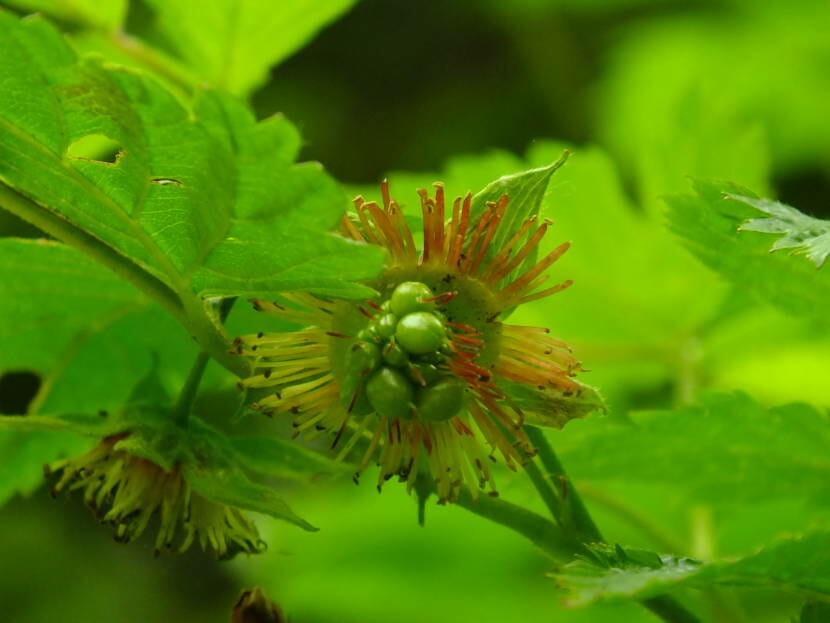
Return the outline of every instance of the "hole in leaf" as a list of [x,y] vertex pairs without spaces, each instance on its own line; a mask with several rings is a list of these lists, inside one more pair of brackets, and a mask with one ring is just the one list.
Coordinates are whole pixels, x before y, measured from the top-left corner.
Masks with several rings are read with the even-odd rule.
[[41,381],[39,376],[30,372],[8,372],[0,376],[0,414],[24,414],[40,387]]
[[172,185],[183,186],[184,184],[180,181],[175,179],[169,178],[153,178],[151,181],[156,184],[164,186],[167,185]]
[[73,158],[89,160],[109,164],[117,164],[119,158],[122,153],[122,149],[120,143],[102,134],[90,134],[79,139],[73,142],[67,150],[67,155]]

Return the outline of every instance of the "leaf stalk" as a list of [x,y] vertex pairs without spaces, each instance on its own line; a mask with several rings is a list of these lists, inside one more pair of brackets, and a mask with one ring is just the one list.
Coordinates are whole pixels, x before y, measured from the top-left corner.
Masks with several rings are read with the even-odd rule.
[[192,406],[200,383],[207,365],[211,358],[209,354],[204,351],[200,351],[183,385],[175,406],[172,413],[174,421],[181,426],[186,426],[192,410]]

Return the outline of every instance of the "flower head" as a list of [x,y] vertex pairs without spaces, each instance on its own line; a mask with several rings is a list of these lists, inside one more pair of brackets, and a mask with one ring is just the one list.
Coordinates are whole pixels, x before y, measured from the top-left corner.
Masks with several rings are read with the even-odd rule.
[[118,447],[118,442],[128,437],[129,432],[108,436],[83,456],[59,461],[47,467],[48,473],[61,472],[60,477],[53,488],[53,496],[63,490],[83,490],[85,501],[102,523],[114,525],[116,541],[127,543],[139,538],[155,518],[159,525],[155,546],[156,554],[165,549],[187,550],[196,540],[204,550],[211,549],[221,558],[240,551],[254,553],[262,551],[265,546],[251,520],[237,508],[210,501],[191,489],[177,466],[167,471],[149,460],[135,456]]
[[498,319],[517,306],[565,290],[570,280],[546,288],[547,270],[568,248],[567,242],[537,261],[535,253],[550,224],[530,217],[499,237],[502,224],[512,221],[506,194],[473,217],[471,194],[446,206],[443,185],[437,184],[434,198],[420,190],[424,240],[419,244],[385,182],[382,186],[383,205],[356,198],[355,214],[344,217],[342,231],[353,239],[386,248],[389,258],[382,276],[370,285],[381,295],[360,305],[297,292],[285,295],[286,302],[253,301],[257,310],[306,326],[295,332],[243,336],[237,339],[237,353],[254,358],[257,373],[240,384],[252,388],[273,388],[274,392],[253,405],[268,414],[292,413],[297,434],[333,433],[342,458],[363,442],[358,475],[375,459],[380,465],[378,486],[396,474],[412,488],[419,471],[430,472],[441,503],[455,500],[463,483],[496,490],[488,460],[500,455],[510,469],[522,464],[535,452],[522,428],[526,411],[513,401],[505,388],[510,383],[567,396],[583,387],[571,378],[580,367],[565,343],[550,337],[548,329],[505,324]]

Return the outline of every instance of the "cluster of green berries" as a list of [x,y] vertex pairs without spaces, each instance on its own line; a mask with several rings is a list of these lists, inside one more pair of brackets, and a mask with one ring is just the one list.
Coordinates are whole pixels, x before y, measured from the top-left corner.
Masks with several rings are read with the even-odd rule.
[[396,287],[389,299],[379,306],[381,312],[358,333],[348,355],[345,378],[341,388],[341,401],[352,413],[363,414],[374,412],[382,416],[404,419],[418,418],[435,421],[447,420],[459,413],[464,406],[465,384],[451,373],[447,365],[450,354],[450,331],[446,325],[446,318],[437,308],[432,290],[422,282],[403,282]]

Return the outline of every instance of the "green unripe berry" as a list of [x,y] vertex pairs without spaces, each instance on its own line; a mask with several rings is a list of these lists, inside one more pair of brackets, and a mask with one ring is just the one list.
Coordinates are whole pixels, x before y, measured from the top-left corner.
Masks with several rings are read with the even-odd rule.
[[377,331],[380,336],[385,339],[389,339],[394,335],[398,321],[398,317],[391,313],[386,313],[377,322]]
[[436,307],[433,302],[424,302],[434,296],[432,290],[427,286],[420,282],[402,282],[395,289],[389,300],[391,309],[398,317],[402,317],[410,313],[418,311],[430,311]]
[[381,355],[379,348],[375,344],[365,341],[358,341],[350,349],[347,359],[347,368],[350,373],[354,372],[363,375],[367,374],[377,368],[380,363]]
[[412,363],[407,370],[409,378],[415,383],[417,387],[422,387],[433,384],[443,375],[436,365],[429,363]]
[[446,337],[444,327],[441,321],[431,313],[425,312],[414,312],[403,317],[398,323],[395,335],[398,342],[404,349],[413,354],[422,355],[438,350],[444,344]]
[[351,375],[343,380],[340,389],[340,400],[342,405],[346,410],[351,409],[349,412],[355,415],[365,415],[372,412],[374,409],[367,399],[364,378],[358,375]]
[[408,419],[412,418],[412,404],[414,393],[412,385],[400,371],[384,366],[379,369],[369,378],[365,388],[368,401],[376,412],[382,416]]
[[377,327],[374,323],[370,323],[363,329],[358,332],[356,337],[360,340],[366,342],[378,342],[378,334]]
[[424,364],[431,364],[437,366],[445,363],[448,357],[439,351],[434,351],[429,353],[414,357],[415,363]]
[[363,341],[358,341],[353,345],[348,354],[346,362],[346,371],[340,383],[340,395],[341,403],[347,409],[351,407],[351,412],[357,415],[362,415],[371,412],[372,408],[366,399],[364,383],[370,373],[377,368],[381,360],[381,355],[377,346],[371,343]]
[[419,415],[422,419],[434,421],[442,421],[447,420],[458,414],[464,406],[465,394],[465,383],[454,377],[444,377],[433,384],[419,390],[417,396],[416,405]]
[[389,342],[383,350],[383,359],[388,364],[395,367],[405,367],[409,362],[408,354],[393,340]]

